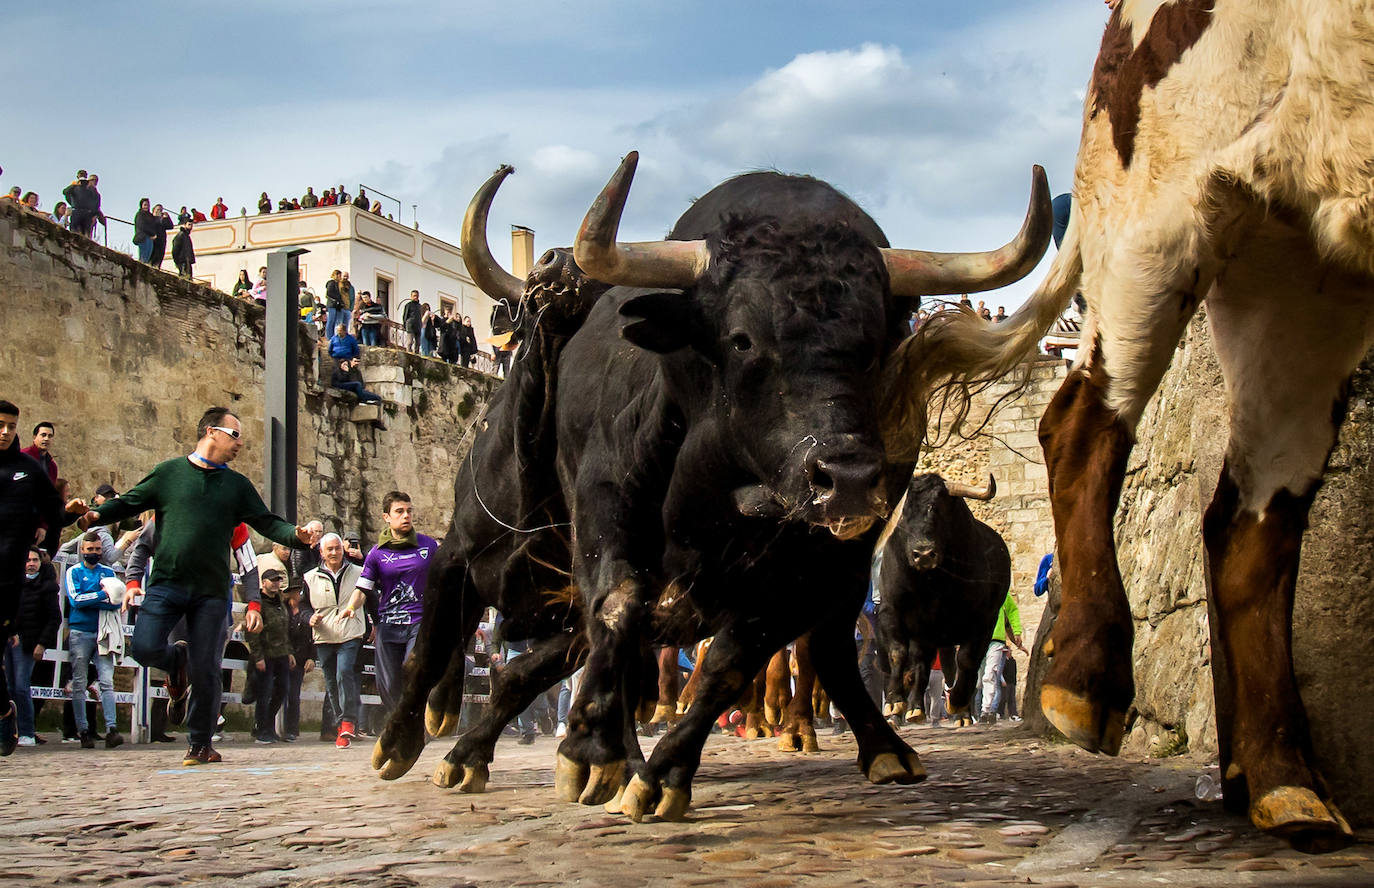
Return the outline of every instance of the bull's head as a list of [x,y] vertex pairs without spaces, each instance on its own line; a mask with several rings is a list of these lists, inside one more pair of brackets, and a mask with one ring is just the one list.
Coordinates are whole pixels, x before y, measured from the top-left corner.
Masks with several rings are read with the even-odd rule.
[[915,474],[910,480],[899,520],[893,535],[904,554],[909,567],[919,571],[934,570],[940,566],[945,557],[947,541],[950,533],[962,533],[968,524],[968,509],[960,499],[990,500],[996,493],[995,481],[990,475],[986,488],[976,488],[957,482],[946,482],[937,474]]
[[[574,248],[576,263],[595,279],[625,286],[675,290],[635,295],[621,304],[622,337],[645,349],[663,354],[691,350],[682,375],[697,385],[737,464],[736,506],[745,514],[802,520],[825,526],[841,537],[858,534],[888,512],[886,464],[878,422],[882,363],[903,337],[911,298],[921,294],[963,292],[1002,286],[1033,269],[1048,237],[1024,230],[1018,241],[991,254],[940,254],[888,249],[880,230],[856,205],[822,182],[763,173],[741,186],[754,200],[728,205],[703,225],[710,194],[687,213],[668,241],[618,244],[616,236],[638,158],[631,152],[588,211]],[[683,239],[689,216],[706,235],[700,239]],[[1043,215],[1048,218],[1048,195],[1041,176]]]
[[526,337],[526,322],[536,319],[542,329],[550,332],[568,334],[576,330],[595,301],[610,286],[587,276],[577,265],[570,248],[556,248],[545,251],[523,281],[503,269],[491,254],[487,239],[487,223],[491,204],[503,180],[515,171],[511,165],[502,165],[475,194],[466,213],[461,232],[462,256],[469,273],[480,289],[498,303],[498,314],[505,318],[506,326],[493,325],[493,333],[515,331],[518,338]]

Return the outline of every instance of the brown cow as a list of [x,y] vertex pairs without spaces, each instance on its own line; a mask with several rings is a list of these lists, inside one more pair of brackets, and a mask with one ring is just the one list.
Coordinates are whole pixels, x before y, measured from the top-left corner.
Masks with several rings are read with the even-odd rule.
[[1291,619],[1302,532],[1343,417],[1349,375],[1374,341],[1374,32],[1368,2],[1345,0],[1316,4],[1282,0],[1144,0],[1119,4],[1110,17],[1087,95],[1068,234],[1046,282],[1008,322],[990,326],[957,311],[933,315],[906,347],[907,367],[921,378],[907,410],[920,423],[930,389],[951,378],[962,394],[1010,371],[1028,354],[1077,290],[1089,303],[1081,356],[1044,416],[1039,430],[1049,475],[1063,590],[1062,608],[1045,648],[1052,658],[1040,701],[1049,720],[1073,741],[1090,750],[1116,753],[1133,693],[1131,617],[1115,555],[1113,518],[1138,419],[1169,363],[1183,328],[1204,298],[1225,383],[1231,429],[1224,466],[1204,523],[1212,605],[1219,735],[1227,804],[1245,804],[1255,825],[1313,851],[1344,845],[1352,834],[1311,761],[1311,740],[1292,665]]

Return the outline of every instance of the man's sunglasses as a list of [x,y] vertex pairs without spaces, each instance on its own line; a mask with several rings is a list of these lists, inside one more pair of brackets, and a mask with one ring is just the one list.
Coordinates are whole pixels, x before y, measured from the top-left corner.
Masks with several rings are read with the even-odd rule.
[[234,439],[238,439],[242,436],[240,430],[216,426],[212,426],[211,429],[220,431],[228,435]]

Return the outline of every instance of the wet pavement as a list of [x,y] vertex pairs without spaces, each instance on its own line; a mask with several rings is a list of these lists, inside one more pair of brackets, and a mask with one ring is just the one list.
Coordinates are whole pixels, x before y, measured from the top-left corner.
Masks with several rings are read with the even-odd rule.
[[820,754],[780,753],[773,741],[712,737],[706,750],[687,823],[628,822],[625,818],[554,800],[552,769],[557,740],[541,737],[528,747],[503,738],[486,795],[466,795],[430,785],[429,776],[450,742],[433,741],[410,774],[391,784],[377,780],[369,769],[370,740],[343,751],[310,738],[269,747],[232,739],[219,745],[224,764],[182,769],[179,746],[161,745],[88,750],[53,742],[0,760],[0,786],[9,800],[0,810],[0,884],[60,885],[117,883],[122,886],[229,883],[239,886],[462,885],[717,886],[726,880],[738,888],[850,885],[1229,886],[1374,886],[1374,833],[1344,851],[1315,857],[1298,853],[1194,795],[1197,762],[1109,759],[1031,737],[1017,726],[958,728],[905,727],[901,733],[918,749],[931,778],[917,786],[871,787],[856,770],[854,739],[822,732]]

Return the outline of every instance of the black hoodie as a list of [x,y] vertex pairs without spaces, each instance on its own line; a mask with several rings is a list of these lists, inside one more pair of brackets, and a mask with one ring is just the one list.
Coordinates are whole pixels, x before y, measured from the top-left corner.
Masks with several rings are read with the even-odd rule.
[[[0,452],[0,550],[17,550],[22,554],[20,568],[40,522],[51,528],[63,527],[64,504],[43,468],[34,460],[20,451],[17,436],[9,448]],[[0,570],[8,568],[10,564],[0,564]]]

